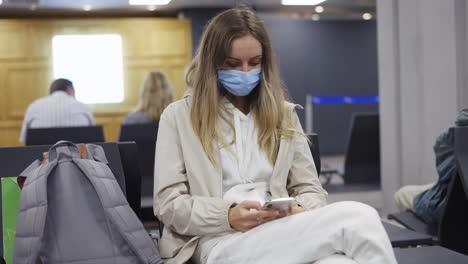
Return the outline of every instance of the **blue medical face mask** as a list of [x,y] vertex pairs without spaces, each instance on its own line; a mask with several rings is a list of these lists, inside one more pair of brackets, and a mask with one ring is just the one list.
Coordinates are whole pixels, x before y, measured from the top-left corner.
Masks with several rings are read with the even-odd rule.
[[235,70],[217,70],[218,75],[218,79],[225,89],[235,96],[246,96],[251,93],[253,89],[257,86],[260,81],[261,75],[261,68],[255,69],[248,72],[244,72]]

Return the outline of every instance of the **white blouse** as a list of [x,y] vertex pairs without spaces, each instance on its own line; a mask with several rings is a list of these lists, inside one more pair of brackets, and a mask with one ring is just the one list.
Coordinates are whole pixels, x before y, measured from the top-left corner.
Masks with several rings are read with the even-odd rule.
[[260,149],[257,140],[258,132],[255,123],[254,116],[251,112],[246,115],[235,107],[225,98],[224,102],[228,111],[232,114],[233,118],[231,121],[234,126],[234,131],[225,123],[221,124],[222,132],[225,136],[228,143],[231,143],[235,133],[236,140],[235,143],[229,146],[222,147],[219,152],[223,179],[223,200],[239,203],[245,200],[259,201],[262,205],[268,197],[268,185],[273,169],[273,167],[268,158],[265,152]]
[[[257,139],[258,132],[255,123],[254,117],[251,112],[246,115],[239,110],[226,99],[223,100],[227,110],[233,117],[231,121],[234,126],[234,132],[228,124],[223,121],[220,127],[227,144],[231,143],[235,133],[236,139],[234,144],[227,146],[221,146],[222,142],[219,142],[220,149],[219,151],[223,180],[223,200],[239,203],[245,200],[258,201],[263,205],[266,200],[270,198],[269,191],[269,182],[273,171],[273,167],[267,157],[266,153],[260,150]],[[217,243],[232,236],[236,232],[203,236],[201,237],[193,259],[197,263],[204,263],[209,253]]]

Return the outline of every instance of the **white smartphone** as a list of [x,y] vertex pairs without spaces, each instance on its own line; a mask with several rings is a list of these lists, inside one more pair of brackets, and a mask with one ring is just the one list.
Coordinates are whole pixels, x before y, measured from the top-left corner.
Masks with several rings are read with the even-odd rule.
[[272,209],[276,209],[282,211],[288,211],[291,207],[295,205],[295,201],[294,198],[290,197],[286,197],[288,198],[283,198],[273,199],[269,201],[268,201],[264,204],[262,209],[267,210]]

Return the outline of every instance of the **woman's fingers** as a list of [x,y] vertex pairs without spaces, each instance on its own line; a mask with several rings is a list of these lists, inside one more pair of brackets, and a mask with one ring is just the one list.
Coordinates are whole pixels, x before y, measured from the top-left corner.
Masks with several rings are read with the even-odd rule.
[[256,201],[249,201],[247,200],[242,202],[238,205],[241,206],[243,208],[248,209],[252,209],[261,210],[262,206],[260,202]]
[[230,223],[233,228],[242,232],[245,232],[260,225],[274,220],[286,216],[288,212],[281,212],[275,209],[271,210],[262,210],[262,207],[260,203],[256,201],[243,201],[231,209],[230,208],[229,219]]
[[264,218],[260,221],[263,223],[266,223],[277,219],[282,217],[267,217],[269,218]]
[[261,219],[271,217],[277,217],[279,214],[279,212],[275,210],[260,210],[258,211],[250,211],[246,214],[244,218],[245,220],[256,221],[259,219]]

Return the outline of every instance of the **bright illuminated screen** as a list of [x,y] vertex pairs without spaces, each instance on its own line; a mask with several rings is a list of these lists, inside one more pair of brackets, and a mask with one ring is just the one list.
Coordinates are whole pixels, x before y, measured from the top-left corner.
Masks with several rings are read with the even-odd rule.
[[66,78],[73,82],[77,100],[89,104],[112,103],[122,102],[124,98],[122,40],[119,34],[103,34],[101,35],[93,34],[91,35],[58,35],[54,36],[52,41],[53,57],[53,73],[54,79],[61,78]]

